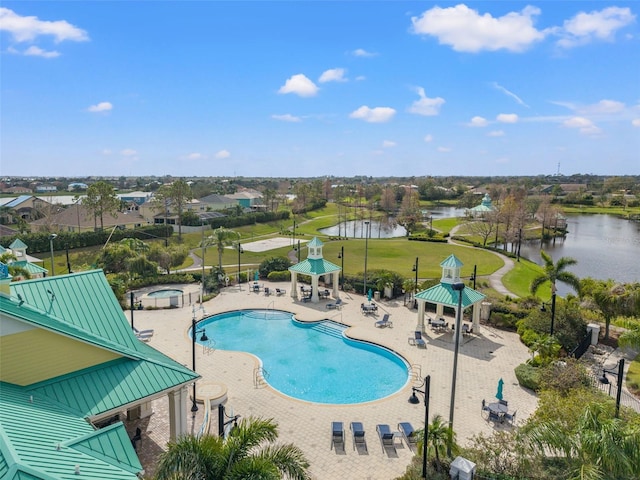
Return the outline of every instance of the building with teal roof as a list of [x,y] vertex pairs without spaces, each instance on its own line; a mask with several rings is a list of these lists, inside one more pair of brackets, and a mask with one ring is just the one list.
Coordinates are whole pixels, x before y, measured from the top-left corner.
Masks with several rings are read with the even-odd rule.
[[[457,317],[457,312],[460,293],[452,288],[454,283],[461,283],[460,274],[461,268],[464,264],[454,255],[452,254],[439,265],[442,267],[442,276],[439,284],[416,294],[416,300],[418,304],[418,327],[424,332],[424,318],[426,314],[427,304],[434,304],[436,317],[439,318],[443,316],[445,307],[453,308]],[[462,314],[467,308],[472,307],[472,324],[474,332],[479,332],[480,326],[479,322],[480,318],[481,305],[485,295],[469,287],[465,286],[461,292],[462,298]]]
[[485,194],[480,204],[472,208],[467,211],[470,216],[475,217],[483,217],[487,214],[495,211],[495,207],[492,205],[492,201],[489,195]]
[[[10,244],[8,249],[0,246],[0,254],[4,254],[7,253],[16,258],[14,260],[10,258],[6,263],[10,266],[28,272],[31,278],[39,278],[44,277],[48,274],[48,270],[36,264],[35,262],[42,262],[42,260],[31,256],[27,254],[28,247],[21,239],[17,238]],[[14,276],[14,281],[25,279],[19,276]]]
[[339,298],[339,276],[341,268],[323,258],[323,243],[315,236],[307,245],[308,252],[307,259],[288,268],[291,274],[291,298],[298,299],[297,284],[299,274],[310,276],[312,289],[311,298],[312,303],[319,303],[318,287],[320,278],[325,277],[328,283],[332,284],[332,294],[334,298]]
[[6,268],[0,270],[0,433],[0,478],[52,480],[74,478],[101,479],[136,479],[143,469],[122,422],[110,422],[124,412],[144,417],[151,414],[151,401],[163,396],[168,397],[170,437],[174,439],[187,432],[188,388],[199,377],[196,373],[142,342],[134,334],[102,271],[98,270],[12,283]]

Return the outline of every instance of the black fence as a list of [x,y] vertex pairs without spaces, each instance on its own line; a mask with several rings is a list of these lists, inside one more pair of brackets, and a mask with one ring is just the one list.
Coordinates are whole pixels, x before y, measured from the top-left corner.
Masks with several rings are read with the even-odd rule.
[[588,329],[586,334],[580,342],[574,349],[570,354],[570,356],[575,358],[580,359],[588,349],[591,344],[592,330]]

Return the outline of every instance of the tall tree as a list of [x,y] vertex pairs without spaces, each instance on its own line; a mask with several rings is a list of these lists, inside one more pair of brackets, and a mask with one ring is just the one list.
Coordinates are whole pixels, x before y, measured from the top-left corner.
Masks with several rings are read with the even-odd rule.
[[93,214],[94,218],[100,218],[100,229],[102,230],[104,226],[104,215],[108,214],[116,218],[120,206],[120,202],[112,185],[104,181],[98,181],[88,187],[86,195],[82,200],[82,204]]
[[551,284],[551,290],[552,294],[557,291],[556,282],[559,281],[569,285],[574,288],[576,292],[580,292],[580,281],[578,277],[572,273],[564,270],[568,267],[577,263],[576,260],[570,257],[562,257],[554,264],[552,257],[543,250],[541,250],[541,256],[545,264],[543,265],[544,272],[535,277],[530,284],[530,292],[535,295],[540,286],[548,280]]
[[165,185],[159,189],[157,193],[156,208],[163,208],[166,213],[168,206],[177,215],[178,227],[178,242],[182,241],[181,231],[182,221],[182,215],[186,205],[193,197],[191,189],[188,183],[183,180],[176,180],[169,185]]
[[307,471],[309,465],[301,450],[293,444],[275,444],[278,435],[276,423],[270,419],[265,420],[252,417],[240,421],[226,439],[205,434],[201,437],[186,436],[168,444],[168,449],[161,456],[156,476],[157,480],[185,480],[196,479],[200,480],[273,479],[309,480],[311,477]]

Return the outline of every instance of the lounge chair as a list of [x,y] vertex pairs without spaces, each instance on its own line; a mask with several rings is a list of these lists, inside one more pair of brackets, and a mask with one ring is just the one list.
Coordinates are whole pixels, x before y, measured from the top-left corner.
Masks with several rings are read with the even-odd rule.
[[389,425],[385,424],[378,424],[376,427],[381,443],[382,450],[384,453],[386,449],[393,449],[394,453],[395,453],[394,433],[390,429]]
[[407,422],[398,423],[398,429],[401,433],[409,449],[413,451],[416,448],[418,439],[415,431],[411,423]]
[[277,296],[285,295],[286,291],[285,289],[276,288],[275,291]]
[[365,436],[365,431],[362,422],[351,422],[350,427],[352,432],[353,440],[353,445],[354,451],[358,447],[362,446],[364,450],[368,452],[367,447]]
[[393,323],[389,320],[389,314],[384,314],[383,318],[375,323],[375,327],[381,328],[388,327],[393,327]]
[[422,333],[419,331],[415,331],[414,336],[414,343],[420,348],[426,348],[426,343],[424,339],[422,337]]
[[516,419],[516,415],[517,411],[512,412],[514,413],[505,413],[504,416],[504,420],[508,422],[512,425],[514,425]]
[[271,292],[270,293],[270,288],[268,287],[264,287],[264,294],[265,296],[269,296]]
[[326,308],[329,309],[341,309],[342,303],[342,299],[340,298],[338,298],[335,302],[326,304]]
[[344,430],[342,422],[332,422],[331,447],[335,449],[339,446],[344,450]]
[[134,333],[139,340],[146,342],[150,341],[150,340],[154,333],[154,329],[139,330],[134,327],[133,329]]

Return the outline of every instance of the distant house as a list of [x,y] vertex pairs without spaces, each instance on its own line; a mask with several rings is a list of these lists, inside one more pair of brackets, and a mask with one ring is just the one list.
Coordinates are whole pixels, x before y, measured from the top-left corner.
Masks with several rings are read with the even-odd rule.
[[[95,218],[91,211],[81,204],[75,204],[64,209],[57,214],[50,218],[45,218],[29,223],[33,232],[44,231],[51,231],[53,227],[57,231],[75,232],[92,231],[100,227],[100,218]],[[102,221],[105,229],[114,227],[125,228],[136,228],[147,224],[146,220],[136,212],[118,212],[114,218],[111,214],[104,214]]]
[[12,187],[4,188],[3,193],[15,194],[19,195],[24,194],[28,194],[32,193],[32,189],[26,187],[20,186],[14,186]]
[[36,219],[43,215],[41,213],[52,205],[50,203],[38,197],[31,195],[22,195],[4,205],[8,219],[8,223],[15,223],[19,217],[28,222]]
[[118,194],[117,193],[117,197],[121,200],[128,203],[132,202],[138,205],[141,205],[147,201],[153,196],[152,192],[146,192],[137,191],[133,192]]
[[8,479],[53,480],[84,478],[107,480],[139,480],[144,472],[132,441],[133,432],[127,431],[122,418],[145,418],[152,414],[151,400],[166,398],[169,411],[167,417],[171,440],[187,434],[188,388],[200,375],[139,340],[134,333],[103,272],[99,270],[11,283],[6,265],[0,264],[0,468],[0,477]]
[[237,202],[237,204],[246,209],[251,209],[258,205],[262,205],[263,201],[263,197],[262,193],[252,189],[245,189],[232,194],[227,195],[225,196]]
[[68,188],[69,191],[80,190],[86,190],[88,187],[88,185],[84,183],[78,182],[72,182],[74,183],[70,183],[67,188]]
[[35,192],[38,193],[50,193],[55,192],[57,191],[57,187],[53,185],[44,184],[40,184],[35,187]]
[[205,196],[199,199],[200,204],[204,209],[204,211],[210,211],[223,210],[235,207],[237,204],[236,200],[233,199],[228,196],[213,194]]

